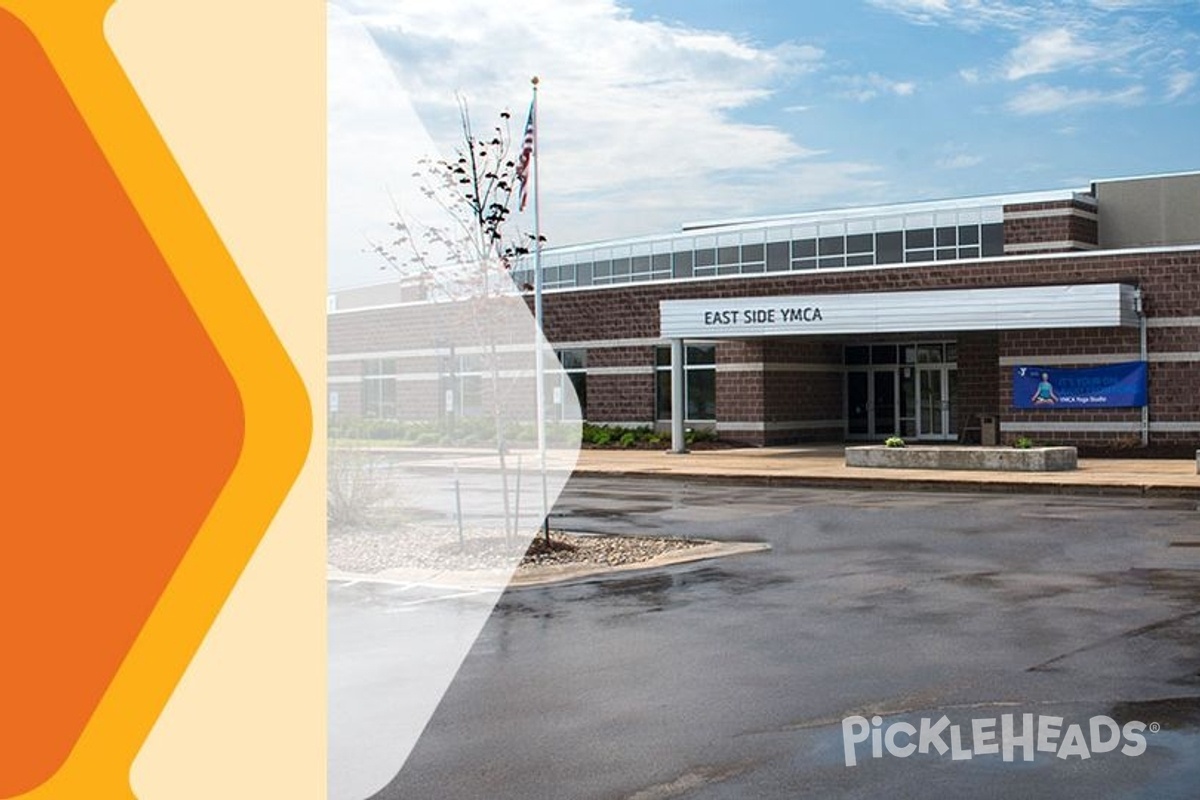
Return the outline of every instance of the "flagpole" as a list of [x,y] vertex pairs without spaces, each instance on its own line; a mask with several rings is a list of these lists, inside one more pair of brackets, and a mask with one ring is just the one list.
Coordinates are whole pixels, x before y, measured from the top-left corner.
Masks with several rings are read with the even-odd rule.
[[542,240],[540,230],[540,195],[539,153],[540,149],[538,119],[538,76],[531,78],[533,96],[531,108],[534,141],[532,161],[534,235],[534,313],[537,330],[535,338],[535,361],[537,404],[537,434],[541,479],[542,499],[543,537],[549,544],[549,514],[546,469],[546,434],[544,328],[543,323],[543,273],[541,263]]

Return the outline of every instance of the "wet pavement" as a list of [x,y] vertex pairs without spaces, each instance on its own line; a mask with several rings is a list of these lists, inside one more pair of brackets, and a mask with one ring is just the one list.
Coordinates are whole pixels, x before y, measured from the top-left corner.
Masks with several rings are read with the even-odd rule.
[[[401,774],[378,797],[474,799],[594,798],[1001,797],[1196,798],[1200,793],[1200,534],[1200,512],[1193,498],[946,494],[740,486],[612,477],[573,479],[555,509],[555,525],[584,531],[686,535],[767,542],[772,550],[696,564],[504,593]],[[1141,755],[1113,751],[1061,757],[1041,751],[1028,763],[1018,742],[1014,761],[982,751],[960,761],[936,751],[873,758],[870,740],[852,747],[856,765],[848,767],[842,719],[878,716],[882,730],[906,721],[915,729],[946,716],[971,750],[973,722],[998,732],[1004,714],[1045,722],[1061,716],[1059,745],[1073,724],[1089,735],[1092,716],[1146,725]],[[330,586],[330,617],[344,621],[349,651],[387,630],[377,622],[396,612],[385,588]],[[478,598],[445,596],[446,609]],[[364,676],[363,691],[387,675]]]

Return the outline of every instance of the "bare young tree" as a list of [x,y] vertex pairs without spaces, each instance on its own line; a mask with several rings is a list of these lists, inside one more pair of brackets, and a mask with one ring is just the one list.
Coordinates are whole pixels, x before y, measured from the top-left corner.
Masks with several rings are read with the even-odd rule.
[[492,299],[513,296],[512,266],[532,249],[532,237],[522,233],[509,234],[510,217],[519,194],[519,154],[514,154],[509,111],[500,112],[499,121],[484,136],[476,133],[465,97],[458,97],[462,141],[451,159],[424,158],[412,176],[421,194],[438,212],[436,222],[421,221],[393,199],[392,240],[384,242],[370,241],[369,249],[382,259],[382,269],[393,269],[404,279],[417,281],[426,300],[452,303],[486,349],[486,366],[491,385],[491,414],[494,424],[503,493],[506,537],[516,523],[509,502],[508,446],[501,398],[514,387],[507,386],[501,374],[500,354],[494,331],[504,326],[495,324],[494,314],[505,314]]

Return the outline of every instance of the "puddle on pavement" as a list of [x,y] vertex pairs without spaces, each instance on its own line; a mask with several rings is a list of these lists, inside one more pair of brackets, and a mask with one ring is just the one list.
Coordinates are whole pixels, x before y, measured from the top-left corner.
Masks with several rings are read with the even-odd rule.
[[1120,724],[1133,720],[1158,723],[1164,729],[1174,731],[1200,729],[1200,696],[1185,696],[1143,701],[1123,702],[1113,705],[1107,714]]

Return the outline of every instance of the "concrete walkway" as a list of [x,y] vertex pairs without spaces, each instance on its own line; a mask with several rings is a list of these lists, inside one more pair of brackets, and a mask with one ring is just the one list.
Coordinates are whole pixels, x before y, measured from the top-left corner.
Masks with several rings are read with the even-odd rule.
[[751,484],[957,491],[1037,492],[1075,494],[1113,494],[1200,498],[1200,480],[1194,460],[1129,459],[1080,459],[1077,471],[1035,473],[972,471],[905,470],[846,467],[842,446],[821,445],[696,451],[680,455],[644,450],[582,450],[574,474],[594,476],[647,476],[696,480],[734,480]]

